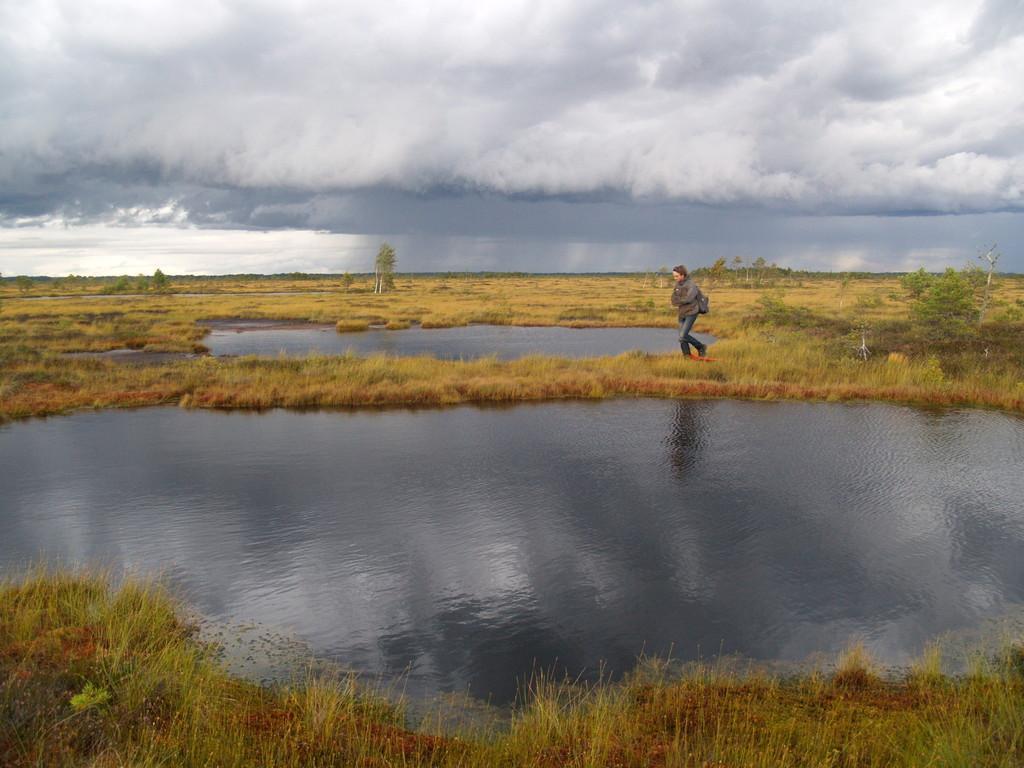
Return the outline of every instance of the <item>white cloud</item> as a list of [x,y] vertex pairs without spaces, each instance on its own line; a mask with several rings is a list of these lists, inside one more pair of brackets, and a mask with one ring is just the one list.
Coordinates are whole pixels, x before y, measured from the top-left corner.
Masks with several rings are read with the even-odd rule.
[[113,226],[102,224],[67,226],[52,220],[43,226],[0,229],[0,250],[4,255],[2,269],[5,274],[55,275],[78,274],[90,275],[151,274],[157,267],[169,274],[215,274],[245,272],[265,273],[366,271],[371,268],[373,255],[380,241],[363,236],[288,230],[260,232],[159,226]]
[[10,66],[0,80],[0,177],[9,188],[47,185],[38,174],[131,175],[137,167],[153,168],[163,179],[217,186],[325,191],[384,185],[419,190],[454,184],[506,193],[559,194],[609,191],[713,204],[753,202],[805,210],[979,210],[1022,206],[1024,98],[1017,77],[1024,46],[1012,4],[899,1],[885,3],[654,2],[632,7],[610,2],[378,3],[331,2],[125,3],[120,0],[34,1],[0,6],[0,59]]

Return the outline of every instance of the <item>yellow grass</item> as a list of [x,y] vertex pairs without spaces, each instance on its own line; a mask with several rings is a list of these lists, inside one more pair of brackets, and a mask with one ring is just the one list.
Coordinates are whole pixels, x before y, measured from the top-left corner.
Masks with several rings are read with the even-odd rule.
[[[209,295],[154,294],[136,297],[88,298],[81,288],[75,298],[28,300],[9,296],[0,306],[0,416],[15,417],[59,412],[74,408],[168,403],[225,407],[409,405],[618,396],[870,399],[927,404],[978,405],[1024,411],[1023,325],[997,318],[1024,299],[1024,279],[999,277],[990,322],[969,342],[936,346],[909,326],[909,307],[895,278],[858,279],[841,294],[838,280],[790,280],[760,287],[704,284],[712,300],[712,313],[699,319],[696,329],[721,338],[712,348],[715,364],[694,364],[676,355],[633,354],[590,360],[530,359],[514,361],[443,362],[428,358],[204,359],[128,367],[106,360],[67,359],[60,353],[128,348],[172,352],[203,351],[203,319],[262,318],[334,323],[344,332],[380,323],[395,330],[417,322],[428,328],[479,322],[528,325],[600,326],[647,326],[674,329],[676,319],[668,301],[670,289],[638,276],[470,277],[399,277],[395,292],[377,296],[359,283],[348,291],[327,280],[229,282],[213,280],[188,284],[187,290],[220,290]],[[761,294],[781,291],[787,308],[805,308],[814,323],[756,322]],[[861,338],[852,331],[865,321],[871,354],[865,363],[854,354]],[[296,288],[316,292],[267,295]]]
[[738,672],[723,665],[678,667],[647,658],[623,682],[583,685],[536,678],[522,701],[506,717],[485,716],[478,727],[450,726],[441,708],[412,719],[401,701],[390,701],[349,675],[311,677],[289,686],[262,687],[228,675],[216,662],[215,649],[196,642],[179,604],[159,583],[132,578],[115,585],[105,574],[37,570],[0,584],[0,764],[12,768],[55,766],[358,766],[571,767],[594,768],[657,766],[687,768],[834,766],[838,768],[909,766],[1012,767],[1024,763],[1024,653],[1016,646],[967,677],[912,673],[887,679],[877,675],[862,648],[846,653],[834,671],[818,669],[783,679],[753,670]]

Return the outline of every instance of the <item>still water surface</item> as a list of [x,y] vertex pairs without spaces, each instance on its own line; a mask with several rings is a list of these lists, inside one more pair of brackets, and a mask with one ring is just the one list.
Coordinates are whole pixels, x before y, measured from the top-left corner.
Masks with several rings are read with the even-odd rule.
[[[399,356],[429,355],[444,359],[469,359],[493,355],[501,359],[512,359],[533,354],[567,357],[586,357],[616,355],[632,350],[655,353],[678,352],[677,330],[670,328],[597,328],[533,327],[478,325],[440,329],[413,328],[395,331],[372,329],[362,332],[338,333],[333,326],[285,327],[269,322],[264,327],[256,320],[242,324],[212,325],[212,331],[202,341],[214,355],[275,355],[342,354],[350,350],[358,354],[383,353]],[[705,343],[713,342],[713,337],[698,333],[697,337]]]
[[886,661],[902,663],[937,632],[971,626],[1024,600],[1024,420],[992,412],[927,412],[885,405],[767,404],[736,402],[615,401],[407,412],[225,413],[166,409],[100,412],[14,423],[1,428],[0,567],[11,569],[39,556],[165,570],[204,613],[291,629],[317,652],[374,675],[408,674],[412,692],[463,690],[505,701],[534,666],[580,672],[606,661],[615,672],[628,669],[642,649],[687,658],[730,651],[764,659],[801,659],[811,652],[833,652],[857,636]]

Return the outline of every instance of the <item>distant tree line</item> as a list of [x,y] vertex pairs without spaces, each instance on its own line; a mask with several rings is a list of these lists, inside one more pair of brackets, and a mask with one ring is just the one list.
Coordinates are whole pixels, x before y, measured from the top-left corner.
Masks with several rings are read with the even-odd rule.
[[111,293],[129,293],[164,292],[170,288],[170,280],[158,267],[151,277],[140,274],[133,278],[126,276],[120,276],[111,284],[107,285],[105,289]]
[[[746,261],[740,256],[735,256],[730,260],[720,256],[712,265],[699,267],[691,270],[693,277],[702,281],[709,289],[717,285],[727,284],[738,287],[760,288],[784,279],[805,278],[810,279],[816,276],[834,276],[833,273],[819,273],[794,270],[788,267],[780,267],[775,262],[770,263],[762,257]],[[659,287],[669,286],[671,272],[670,268],[664,265],[654,270],[645,270],[644,275],[644,284]]]

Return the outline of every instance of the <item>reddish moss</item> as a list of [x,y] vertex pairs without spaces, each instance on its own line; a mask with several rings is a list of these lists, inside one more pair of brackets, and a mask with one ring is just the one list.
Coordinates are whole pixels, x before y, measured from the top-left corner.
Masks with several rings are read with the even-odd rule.
[[21,643],[15,642],[0,649],[0,659],[13,660],[23,664],[27,663],[49,669],[59,669],[71,663],[94,659],[98,650],[96,640],[99,634],[94,626],[72,626],[70,627],[58,627],[42,631],[30,641]]

